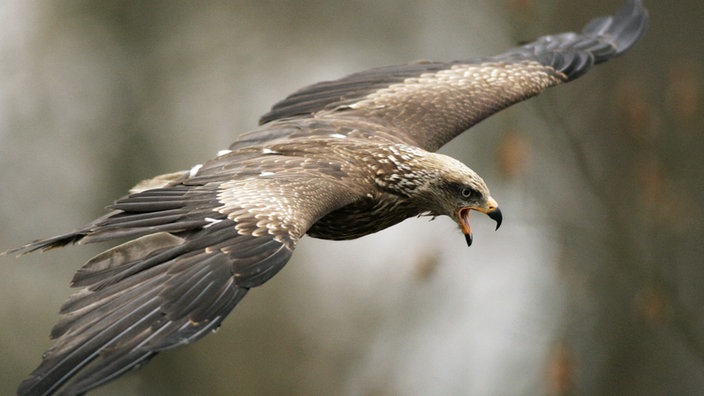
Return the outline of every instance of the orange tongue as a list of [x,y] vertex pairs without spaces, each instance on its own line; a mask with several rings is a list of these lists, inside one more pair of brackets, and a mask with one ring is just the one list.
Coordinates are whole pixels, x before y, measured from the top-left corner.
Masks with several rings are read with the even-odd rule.
[[464,208],[459,211],[459,220],[462,230],[465,235],[466,241],[468,246],[471,246],[472,242],[472,233],[469,221],[470,209],[468,208]]

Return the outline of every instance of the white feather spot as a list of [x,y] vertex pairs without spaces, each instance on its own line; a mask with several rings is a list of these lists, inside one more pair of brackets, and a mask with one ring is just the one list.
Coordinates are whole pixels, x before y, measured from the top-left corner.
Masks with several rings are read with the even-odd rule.
[[263,171],[258,175],[262,177],[270,176],[274,175],[274,172],[264,171]]
[[226,155],[232,152],[232,151],[228,149],[224,149],[217,152],[217,156],[221,156]]
[[334,133],[336,134],[330,134],[329,136],[333,138],[343,139],[348,137],[347,136],[340,134]]
[[201,164],[197,164],[190,169],[189,173],[189,177],[193,177],[197,175],[198,172],[203,165]]
[[203,219],[209,223],[205,225],[201,228],[205,228],[204,229],[212,226],[222,221],[222,219],[217,219],[206,217]]
[[277,152],[268,148],[263,148],[261,151],[262,154],[277,154]]

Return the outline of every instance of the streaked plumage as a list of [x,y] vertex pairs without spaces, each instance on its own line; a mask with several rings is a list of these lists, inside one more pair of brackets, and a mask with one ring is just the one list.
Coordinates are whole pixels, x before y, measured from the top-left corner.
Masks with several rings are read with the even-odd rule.
[[488,213],[499,225],[502,217],[485,183],[475,172],[454,159],[433,152],[482,119],[510,105],[585,74],[594,65],[624,53],[642,36],[649,16],[639,0],[630,0],[615,16],[596,18],[582,32],[547,36],[497,56],[444,63],[428,62],[379,68],[303,88],[277,104],[261,118],[261,126],[240,136],[226,151],[191,170],[164,175],[141,183],[111,206],[111,212],[74,232],[23,246],[10,252],[22,253],[53,248],[72,243],[86,243],[124,238],[131,239],[91,259],[76,273],[71,286],[82,288],[61,307],[61,319],[51,332],[56,343],[45,355],[41,364],[19,388],[19,395],[80,394],[115,378],[163,350],[194,341],[216,328],[250,289],[268,280],[284,266],[302,235],[328,239],[350,239],[372,233],[419,214],[449,215],[459,223],[470,244],[469,209]]

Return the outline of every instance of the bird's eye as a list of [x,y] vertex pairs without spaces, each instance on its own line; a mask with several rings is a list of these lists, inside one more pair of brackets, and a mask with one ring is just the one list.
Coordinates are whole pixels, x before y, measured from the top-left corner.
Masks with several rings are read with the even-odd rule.
[[468,187],[465,187],[461,189],[461,194],[463,198],[467,199],[476,197],[477,193],[477,191],[473,189]]

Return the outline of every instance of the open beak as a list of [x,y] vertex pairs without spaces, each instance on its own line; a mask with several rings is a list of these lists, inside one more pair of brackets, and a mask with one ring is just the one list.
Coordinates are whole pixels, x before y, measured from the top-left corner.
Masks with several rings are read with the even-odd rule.
[[470,210],[476,210],[487,215],[497,223],[496,227],[497,231],[502,222],[502,214],[497,203],[493,198],[489,197],[486,202],[485,206],[481,207],[465,207],[461,209],[458,214],[459,220],[462,230],[465,235],[466,241],[468,246],[471,246],[472,242],[472,233],[469,221]]

